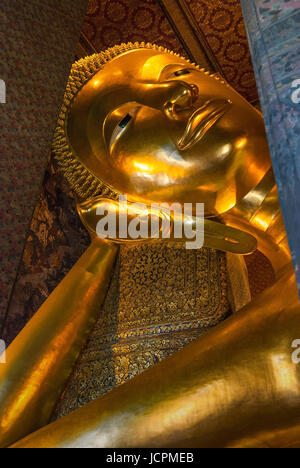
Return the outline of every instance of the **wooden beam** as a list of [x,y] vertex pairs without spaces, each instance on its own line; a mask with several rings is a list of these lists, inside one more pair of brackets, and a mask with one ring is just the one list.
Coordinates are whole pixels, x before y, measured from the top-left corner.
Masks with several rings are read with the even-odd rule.
[[184,48],[190,59],[194,62],[208,69],[209,71],[223,75],[222,70],[207,41],[202,31],[195,20],[188,7],[185,0],[157,0]]

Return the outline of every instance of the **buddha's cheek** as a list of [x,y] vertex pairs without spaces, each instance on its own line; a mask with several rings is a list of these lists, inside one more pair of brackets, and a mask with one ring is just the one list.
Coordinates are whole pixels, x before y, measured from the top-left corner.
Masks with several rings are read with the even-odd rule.
[[193,164],[194,173],[190,183],[196,184],[199,188],[209,190],[216,192],[231,182],[235,178],[236,174],[244,159],[244,148],[240,150],[237,146],[238,139],[228,139],[225,134],[222,138],[214,138],[214,134],[206,137],[185,154],[186,161]]
[[126,181],[126,185],[117,187],[127,192],[129,187],[136,193],[141,194],[176,186],[185,191],[200,189],[215,192],[223,189],[235,176],[236,171],[241,161],[241,156],[237,148],[237,143],[240,139],[240,132],[235,135],[226,128],[216,126],[200,141],[187,151],[180,151],[176,145],[177,135],[173,133],[158,119],[150,119],[146,122],[141,120],[128,129],[116,143],[111,154],[110,161],[113,170],[119,173],[117,185]]
[[131,183],[135,190],[141,193],[179,184],[184,184],[190,177],[194,177],[195,173],[195,162],[185,160],[168,136],[156,130],[152,132],[146,132],[138,134],[129,132],[120,139],[114,147],[111,156],[111,163],[114,169],[118,170],[121,179],[126,178]]

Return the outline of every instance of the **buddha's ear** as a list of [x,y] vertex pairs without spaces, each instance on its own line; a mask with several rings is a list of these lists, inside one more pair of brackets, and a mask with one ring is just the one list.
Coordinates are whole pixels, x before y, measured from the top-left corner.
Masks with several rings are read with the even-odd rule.
[[99,214],[100,209],[104,212],[105,210],[109,211],[115,211],[118,207],[118,203],[113,200],[107,199],[101,196],[93,197],[82,203],[77,204],[77,210],[81,220],[84,225],[89,232],[92,238],[97,237],[97,224],[99,221]]
[[205,219],[204,224],[204,246],[215,249],[240,255],[248,255],[254,252],[257,248],[257,241],[255,237],[244,231],[213,221]]
[[[101,195],[90,199],[83,203],[77,205],[77,209],[82,222],[89,232],[93,240],[95,237],[116,243],[146,243],[159,242],[165,240],[171,240],[169,235],[164,238],[163,233],[170,234],[173,226],[173,220],[170,212],[155,205],[149,205],[128,201],[126,196],[120,196],[118,201],[102,197]],[[152,226],[154,222],[157,227],[157,233],[152,233]],[[137,236],[130,235],[134,230]]]

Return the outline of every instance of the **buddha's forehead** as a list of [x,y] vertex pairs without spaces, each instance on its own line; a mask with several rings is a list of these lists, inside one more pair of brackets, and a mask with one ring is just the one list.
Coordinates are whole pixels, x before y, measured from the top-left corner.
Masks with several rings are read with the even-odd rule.
[[157,81],[164,70],[170,67],[192,67],[192,65],[185,59],[170,52],[165,52],[153,49],[137,49],[128,51],[114,58],[109,62],[105,64],[103,70],[95,75],[94,80],[100,79],[103,83],[103,77],[111,77],[107,84],[117,81],[122,81],[126,82],[134,80],[149,81]]

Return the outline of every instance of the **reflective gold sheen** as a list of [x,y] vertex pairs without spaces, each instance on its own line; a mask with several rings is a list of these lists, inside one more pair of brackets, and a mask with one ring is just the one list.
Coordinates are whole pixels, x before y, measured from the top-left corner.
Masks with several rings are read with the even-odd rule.
[[[73,67],[56,133],[54,147],[60,165],[73,188],[81,198],[78,211],[92,238],[91,247],[8,349],[8,364],[0,369],[0,440],[3,447],[14,443],[13,448],[112,447],[290,447],[300,445],[300,367],[292,361],[293,341],[300,338],[300,307],[286,234],[281,215],[261,114],[218,77],[212,76],[184,59],[156,46],[128,44],[82,61]],[[49,417],[97,314],[105,293],[118,244],[122,241],[117,235],[107,242],[96,238],[96,208],[103,203],[110,210],[120,210],[117,199],[119,193],[128,195],[129,202],[142,201],[148,206],[153,202],[205,203],[205,246],[237,253],[249,253],[257,247],[270,259],[276,274],[276,283],[227,320],[171,357],[149,369],[101,398],[48,426]],[[174,218],[168,213],[171,232]]]
[[[185,231],[184,226],[190,222],[195,233],[197,218],[194,216],[188,216],[186,213],[173,211],[166,209],[160,209],[153,206],[142,205],[139,209],[139,204],[133,203],[127,203],[126,209],[116,201],[104,198],[100,196],[79,205],[78,210],[79,215],[83,223],[87,228],[92,238],[97,238],[97,223],[100,217],[96,214],[99,209],[103,212],[110,212],[116,214],[116,234],[107,238],[118,244],[129,243],[162,242],[164,234],[165,236],[165,241],[178,243],[179,241],[175,234],[175,222],[177,227],[181,229],[182,236],[180,240],[182,242],[190,240],[185,235]],[[203,246],[242,255],[247,255],[254,252],[257,247],[257,242],[255,237],[248,233],[208,219],[204,219],[204,242]],[[119,233],[120,227],[118,221],[122,212],[126,214],[128,226],[137,216],[141,216],[148,226],[148,236],[135,240],[130,240],[130,238],[122,238]],[[151,221],[156,220],[160,229],[157,233],[157,237],[151,237]]]
[[236,92],[217,77],[213,77],[189,63],[183,58],[151,49],[139,49],[124,53],[108,62],[79,92],[72,103],[67,122],[67,135],[74,154],[87,168],[108,186],[132,199],[141,201],[205,203],[206,214],[214,215],[222,213],[231,208],[259,183],[270,165],[263,121],[260,114]]
[[99,310],[106,293],[117,249],[116,245],[109,245],[96,239],[66,277],[49,297],[36,314],[9,347],[6,354],[6,365],[0,365],[0,446],[4,447],[45,424],[49,421],[53,410],[79,354],[87,339],[98,316]]

